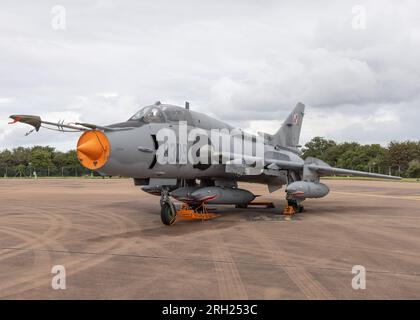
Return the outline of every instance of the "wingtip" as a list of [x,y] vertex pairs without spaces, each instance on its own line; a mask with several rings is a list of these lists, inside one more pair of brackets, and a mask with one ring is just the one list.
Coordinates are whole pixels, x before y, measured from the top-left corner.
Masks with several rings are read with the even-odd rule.
[[14,124],[20,121],[21,119],[21,117],[17,115],[11,115],[8,117],[14,121],[7,123],[10,124]]
[[28,124],[36,128],[37,132],[38,131],[40,127],[42,122],[40,117],[39,116],[31,115],[12,115],[8,117],[14,121],[10,122],[9,123],[9,124],[13,124],[19,122]]

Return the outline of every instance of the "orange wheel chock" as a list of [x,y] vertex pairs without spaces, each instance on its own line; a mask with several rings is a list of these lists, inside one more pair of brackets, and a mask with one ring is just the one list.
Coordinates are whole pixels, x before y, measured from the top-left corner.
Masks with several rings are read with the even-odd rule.
[[219,214],[209,213],[204,203],[199,206],[199,207],[195,209],[191,209],[188,205],[184,203],[178,211],[176,212],[177,218],[181,218],[187,220],[207,220],[219,217],[220,216]]
[[293,216],[291,215],[294,215],[296,213],[293,207],[294,206],[287,206],[284,208],[283,215]]

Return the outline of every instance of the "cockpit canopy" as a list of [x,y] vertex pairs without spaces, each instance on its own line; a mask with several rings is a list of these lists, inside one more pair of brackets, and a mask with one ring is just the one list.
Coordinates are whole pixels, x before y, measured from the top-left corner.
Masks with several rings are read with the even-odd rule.
[[162,109],[158,106],[152,105],[153,106],[148,106],[143,108],[130,118],[130,120],[139,120],[143,121],[147,123],[160,123],[165,122],[165,118],[163,115]]
[[189,116],[187,111],[183,108],[171,105],[155,104],[156,105],[147,106],[138,111],[135,115],[134,115],[128,120],[135,120],[140,121],[146,123],[163,123],[170,122],[185,121],[189,122]]

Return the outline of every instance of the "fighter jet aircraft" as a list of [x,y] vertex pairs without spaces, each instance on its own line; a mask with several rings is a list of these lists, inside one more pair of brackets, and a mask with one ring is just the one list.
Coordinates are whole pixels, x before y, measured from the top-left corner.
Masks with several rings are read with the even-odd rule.
[[125,122],[104,126],[86,123],[65,124],[61,122],[43,121],[39,116],[27,115],[11,115],[12,123],[21,122],[33,126],[33,130],[39,131],[41,127],[67,132],[79,131],[83,132],[77,144],[77,153],[79,161],[84,167],[98,171],[101,175],[130,177],[134,179],[134,184],[141,187],[143,191],[160,196],[161,220],[166,226],[175,223],[178,211],[172,199],[176,199],[198,214],[204,214],[203,206],[207,204],[228,204],[243,208],[252,203],[256,197],[252,192],[238,188],[238,182],[246,182],[266,184],[270,193],[286,186],[285,191],[288,208],[300,213],[303,209],[302,203],[305,199],[326,197],[330,189],[320,181],[320,177],[337,175],[370,177],[385,179],[401,179],[397,177],[331,167],[320,159],[310,157],[303,160],[299,148],[299,140],[305,107],[302,103],[298,103],[279,129],[274,135],[263,133],[251,135],[207,115],[190,110],[188,102],[184,107],[157,103],[143,108]]

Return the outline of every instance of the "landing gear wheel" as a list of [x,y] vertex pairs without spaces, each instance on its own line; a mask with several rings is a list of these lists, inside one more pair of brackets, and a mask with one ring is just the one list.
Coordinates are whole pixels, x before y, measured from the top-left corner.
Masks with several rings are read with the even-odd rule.
[[176,218],[176,209],[172,202],[168,201],[166,201],[162,203],[161,208],[161,219],[163,224],[167,225],[171,225],[175,222]]

